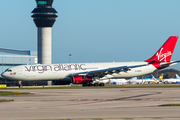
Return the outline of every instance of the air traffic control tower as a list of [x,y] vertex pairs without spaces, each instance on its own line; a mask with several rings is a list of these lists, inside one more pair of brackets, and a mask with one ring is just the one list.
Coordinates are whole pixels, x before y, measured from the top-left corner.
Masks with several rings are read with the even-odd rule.
[[57,12],[53,7],[52,9],[52,4],[54,0],[36,0],[37,6],[32,12],[34,14],[31,16],[33,19],[35,24],[38,28],[38,63],[41,64],[51,64],[51,58],[52,60],[51,51],[51,41],[52,37],[51,34],[52,30],[51,30],[56,20],[57,16],[56,14]]

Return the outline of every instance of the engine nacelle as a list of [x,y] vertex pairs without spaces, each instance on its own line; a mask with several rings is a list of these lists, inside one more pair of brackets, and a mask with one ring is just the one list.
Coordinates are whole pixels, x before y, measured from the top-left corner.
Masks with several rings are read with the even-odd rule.
[[88,76],[82,75],[76,75],[74,76],[73,77],[73,81],[72,82],[73,84],[77,84],[88,83],[93,82],[93,78]]

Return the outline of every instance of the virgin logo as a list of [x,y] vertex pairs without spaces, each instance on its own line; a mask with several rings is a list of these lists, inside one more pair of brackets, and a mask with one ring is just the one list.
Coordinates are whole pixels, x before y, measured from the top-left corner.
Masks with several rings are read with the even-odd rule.
[[167,60],[166,59],[167,57],[172,55],[171,51],[167,51],[166,53],[162,54],[162,52],[163,48],[162,47],[159,53],[157,51],[156,57],[157,55],[158,60],[160,61],[164,60],[166,63]]

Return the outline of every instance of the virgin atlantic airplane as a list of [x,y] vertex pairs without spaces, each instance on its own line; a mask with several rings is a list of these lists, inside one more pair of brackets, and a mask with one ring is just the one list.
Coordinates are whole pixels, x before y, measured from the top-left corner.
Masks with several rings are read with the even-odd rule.
[[104,86],[104,84],[103,80],[111,79],[116,78],[114,79],[121,78],[126,78],[145,75],[145,74],[149,74],[155,71],[156,70],[165,68],[176,64],[180,61],[170,61],[178,38],[178,36],[171,36],[157,52],[149,59],[142,62],[123,62],[101,63],[82,63],[60,64],[45,64],[27,65],[23,65],[9,68],[2,73],[2,76],[7,79],[11,80],[22,81],[39,81],[44,80],[42,81],[48,80],[46,81],[53,80],[61,80],[65,78],[71,78],[71,82],[75,84],[81,84],[84,86],[91,85],[89,84],[96,86]]

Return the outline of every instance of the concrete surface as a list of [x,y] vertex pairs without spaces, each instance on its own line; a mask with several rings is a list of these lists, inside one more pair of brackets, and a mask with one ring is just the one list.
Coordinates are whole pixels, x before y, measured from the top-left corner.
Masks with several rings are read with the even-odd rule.
[[[66,119],[71,120],[156,120],[180,120],[180,107],[159,107],[158,105],[164,104],[175,103],[180,103],[180,88],[120,88],[110,89],[23,89],[18,91],[22,92],[31,92],[31,95],[5,96],[0,96],[0,99],[14,99],[14,102],[10,102],[0,103],[0,120],[37,120],[41,119],[52,120],[62,120]],[[7,91],[17,91],[17,90],[4,90]]]

